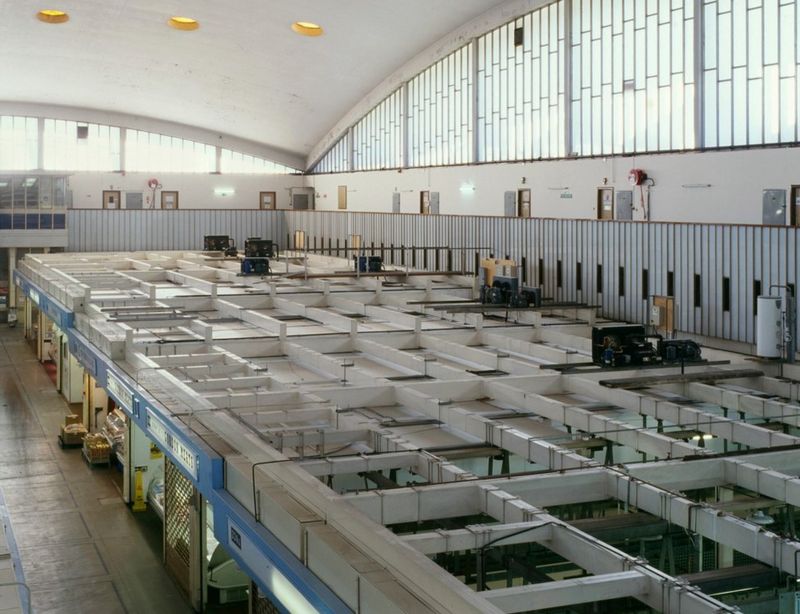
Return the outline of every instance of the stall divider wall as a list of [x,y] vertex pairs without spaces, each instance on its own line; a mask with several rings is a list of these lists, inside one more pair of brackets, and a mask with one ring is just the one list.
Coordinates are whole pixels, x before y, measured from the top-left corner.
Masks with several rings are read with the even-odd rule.
[[[74,327],[74,314],[19,271],[15,271],[14,282],[27,297],[63,331],[68,335],[70,351],[90,374],[110,395],[130,419],[154,442],[212,505],[215,513],[214,526],[215,537],[225,546],[242,570],[246,572],[273,601],[280,604],[281,600],[276,591],[285,590],[287,582],[301,595],[310,611],[338,613],[350,611],[342,601],[307,568],[273,535],[224,489],[224,460],[187,427],[173,419],[167,410],[163,407]],[[237,542],[247,546],[239,550],[230,547],[234,530]]]

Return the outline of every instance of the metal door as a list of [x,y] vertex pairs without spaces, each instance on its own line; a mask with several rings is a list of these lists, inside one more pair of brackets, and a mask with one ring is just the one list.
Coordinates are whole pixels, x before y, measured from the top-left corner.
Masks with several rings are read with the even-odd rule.
[[143,192],[126,192],[125,205],[126,209],[143,209]]
[[200,496],[192,484],[169,459],[165,457],[164,508],[164,562],[168,572],[188,598],[192,606],[199,611],[201,607],[202,577],[201,559],[202,555],[201,543],[200,508]]
[[430,202],[429,213],[435,215],[439,215],[440,193],[438,192],[430,192]]
[[516,215],[517,205],[516,200],[517,196],[514,191],[506,191],[504,195],[504,213],[506,217],[513,217]]
[[276,209],[276,193],[273,191],[261,191],[259,198],[259,208],[262,210],[272,210]]
[[624,191],[619,191],[616,196],[616,220],[633,220],[633,192],[628,190]]
[[171,210],[179,208],[179,193],[176,191],[161,191],[161,208]]
[[778,189],[767,189],[763,191],[762,210],[762,223],[765,225],[786,225],[786,191]]
[[518,209],[517,213],[518,217],[527,218],[531,216],[531,189],[520,189],[518,192]]
[[398,215],[401,211],[401,196],[399,192],[392,193],[392,212]]
[[601,220],[614,220],[614,189],[609,187],[605,187],[597,189],[597,218]]
[[105,190],[102,192],[103,206],[104,209],[117,209],[121,208],[121,195],[120,191],[115,191]]
[[430,214],[430,191],[420,191],[420,214],[426,215]]
[[347,210],[347,185],[342,185],[338,187],[338,210]]

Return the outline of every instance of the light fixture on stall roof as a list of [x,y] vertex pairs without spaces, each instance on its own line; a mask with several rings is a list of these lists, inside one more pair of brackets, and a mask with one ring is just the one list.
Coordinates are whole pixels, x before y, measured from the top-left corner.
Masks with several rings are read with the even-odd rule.
[[298,21],[293,23],[291,27],[294,32],[303,36],[316,37],[323,35],[324,31],[322,27],[316,23],[305,21]]
[[168,24],[172,27],[179,30],[188,31],[198,30],[199,26],[199,22],[193,18],[182,16],[173,16],[168,20]]
[[64,23],[69,20],[69,14],[63,11],[54,9],[44,9],[39,11],[38,11],[36,15],[39,20],[46,23],[57,24]]

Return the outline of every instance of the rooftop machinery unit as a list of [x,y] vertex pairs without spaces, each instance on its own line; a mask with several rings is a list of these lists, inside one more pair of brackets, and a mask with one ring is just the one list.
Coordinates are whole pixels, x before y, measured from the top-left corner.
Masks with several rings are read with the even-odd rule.
[[204,238],[204,246],[203,251],[208,252],[223,252],[226,257],[236,257],[238,253],[234,240],[227,235],[206,235]]
[[702,350],[696,342],[689,340],[665,340],[659,335],[647,335],[644,325],[599,325],[592,329],[592,359],[595,364],[606,367],[623,367],[653,364],[697,363],[702,361]]
[[370,256],[356,255],[358,256],[353,256],[356,272],[361,273],[380,273],[383,269],[383,258],[379,256]]
[[487,305],[505,306],[511,308],[519,308],[540,307],[542,303],[541,289],[537,287],[528,287],[523,285],[521,279],[522,270],[517,265],[515,261],[506,259],[501,260],[490,258],[481,261],[478,278],[479,286],[479,299],[482,304]]
[[259,237],[252,237],[245,240],[244,257],[241,262],[241,275],[245,276],[258,275],[263,276],[271,273],[270,263],[270,259],[276,251],[273,241],[268,239],[262,239]]

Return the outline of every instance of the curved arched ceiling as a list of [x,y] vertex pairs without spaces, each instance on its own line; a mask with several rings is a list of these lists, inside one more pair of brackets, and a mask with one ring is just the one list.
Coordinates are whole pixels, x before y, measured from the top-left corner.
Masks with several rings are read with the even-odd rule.
[[[227,0],[212,2],[205,0],[47,0],[40,3],[0,0],[0,57],[4,71],[0,80],[0,101],[46,103],[103,110],[176,122],[246,139],[297,154],[307,154],[332,125],[394,69],[450,32],[504,0]],[[69,23],[56,25],[39,22],[34,13],[41,8],[65,9],[71,16]],[[295,20],[318,22],[326,31],[319,39],[299,36],[289,28]],[[200,29],[191,33],[171,29],[166,22],[171,15],[187,15],[200,21]]]

